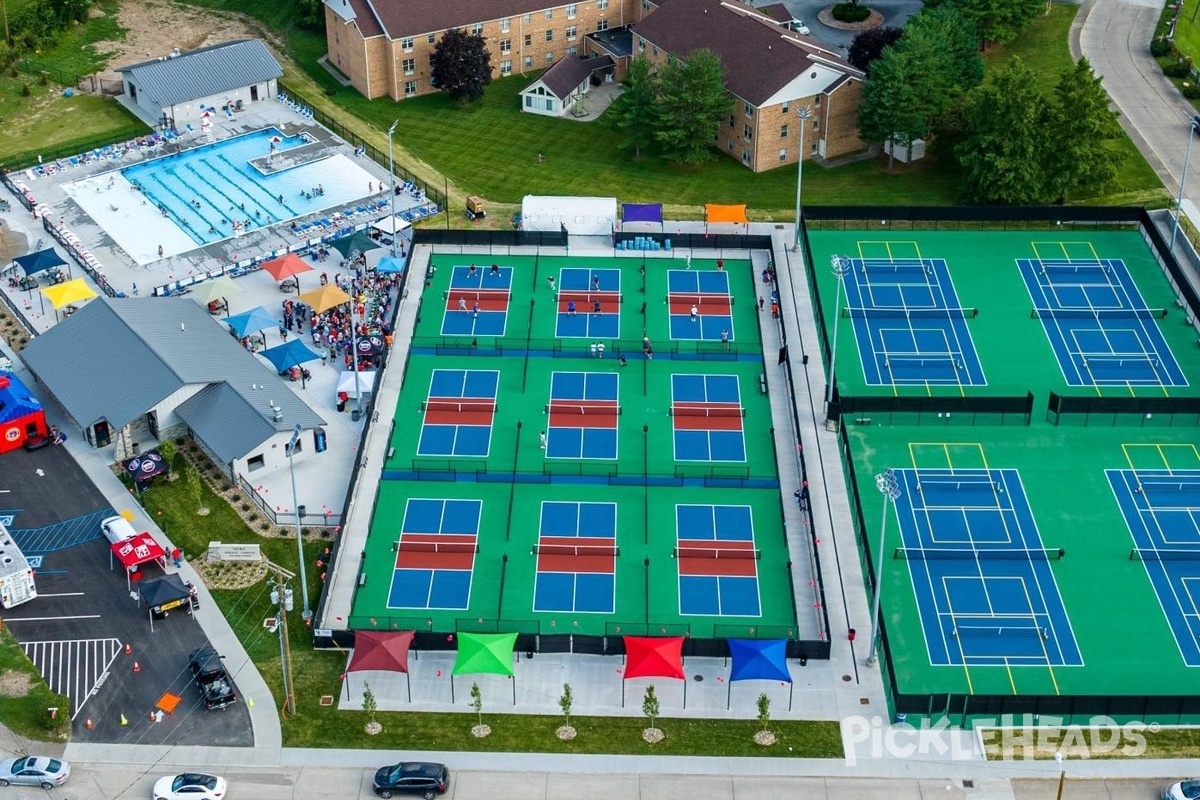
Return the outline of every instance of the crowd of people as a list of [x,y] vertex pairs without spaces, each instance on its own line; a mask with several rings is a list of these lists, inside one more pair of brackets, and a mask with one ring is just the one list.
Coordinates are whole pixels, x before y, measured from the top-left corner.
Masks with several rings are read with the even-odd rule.
[[[367,271],[364,264],[358,263],[353,273],[336,273],[333,278],[333,283],[351,296],[351,302],[319,314],[291,300],[285,301],[285,324],[288,318],[286,305],[301,306],[300,317],[295,320],[297,331],[305,324],[314,346],[326,353],[323,360],[327,363],[340,358],[345,368],[350,369],[354,367],[353,341],[376,339],[384,343],[384,351],[392,346],[393,334],[390,319],[400,276],[396,274],[383,274]],[[370,352],[373,348],[366,348],[366,352],[360,353],[358,369],[375,369],[381,364],[383,352]]]

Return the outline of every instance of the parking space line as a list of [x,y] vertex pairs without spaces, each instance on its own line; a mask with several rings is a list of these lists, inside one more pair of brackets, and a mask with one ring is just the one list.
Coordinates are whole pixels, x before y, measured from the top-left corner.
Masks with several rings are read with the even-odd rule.
[[71,718],[75,717],[87,701],[102,686],[108,675],[112,663],[120,652],[121,644],[116,638],[103,639],[39,641],[22,643],[23,650],[40,672],[52,691],[67,696],[72,703]]

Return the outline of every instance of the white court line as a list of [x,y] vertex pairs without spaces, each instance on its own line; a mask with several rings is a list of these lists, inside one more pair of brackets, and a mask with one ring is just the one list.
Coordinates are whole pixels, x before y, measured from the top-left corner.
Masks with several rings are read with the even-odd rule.
[[63,592],[61,593],[39,593],[38,596],[43,598],[48,597],[59,597],[82,596],[86,593],[82,592]]
[[80,619],[96,619],[101,618],[101,615],[77,615],[73,616],[59,616],[37,617],[5,617],[3,622],[7,623],[33,621],[77,620]]

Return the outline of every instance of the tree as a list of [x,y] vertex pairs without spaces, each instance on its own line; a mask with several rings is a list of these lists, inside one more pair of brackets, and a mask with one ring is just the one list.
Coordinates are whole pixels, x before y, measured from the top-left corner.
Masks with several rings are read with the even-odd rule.
[[198,504],[198,513],[202,515],[207,514],[208,510],[204,504],[203,495],[203,481],[198,469],[190,465],[186,465],[184,472],[184,477],[185,483],[190,493],[194,495]]
[[303,27],[316,30],[324,30],[324,4],[319,0],[297,0],[297,21]]
[[469,34],[459,29],[450,29],[443,34],[431,56],[431,80],[433,84],[449,94],[452,99],[459,102],[473,102],[481,98],[485,88],[491,81],[490,53],[482,36]]
[[364,681],[364,687],[362,708],[367,715],[368,721],[366,728],[367,731],[376,733],[381,732],[382,728],[377,721],[377,701],[375,696],[368,683]]
[[770,720],[770,699],[766,693],[761,693],[757,699],[758,721],[762,727],[762,730],[766,731]]
[[634,150],[634,158],[641,158],[643,148],[647,148],[653,144],[660,83],[650,61],[643,55],[638,55],[631,63],[624,80],[625,90],[609,109],[605,116],[623,134],[622,147]]
[[477,682],[471,684],[470,695],[471,700],[469,707],[477,713],[478,726],[482,727],[482,710],[483,702],[480,688]]
[[984,77],[984,64],[977,46],[977,37],[971,23],[955,5],[946,5],[924,9],[910,19],[904,31],[904,36],[896,46],[910,52],[920,65],[921,90],[926,93],[927,113],[932,120],[958,104],[968,91],[981,83]]
[[1086,58],[1081,58],[1072,69],[1064,71],[1055,89],[1055,101],[1051,110],[1049,126],[1050,145],[1047,150],[1046,176],[1049,190],[1048,199],[1065,201],[1071,192],[1086,187],[1096,190],[1103,190],[1115,180],[1120,162],[1125,154],[1111,147],[1110,143],[1122,136],[1116,113],[1109,108],[1109,98],[1100,78],[1096,76]]
[[880,56],[885,48],[894,44],[900,39],[904,29],[885,26],[863,31],[856,35],[848,52],[847,59],[851,65],[870,75],[870,63]]
[[1026,204],[1045,202],[1050,192],[1044,169],[1046,154],[1051,142],[1047,127],[1050,111],[1047,101],[1036,88],[1036,75],[1021,59],[1014,57],[1009,63],[997,70],[990,80],[972,91],[963,110],[966,135],[955,151],[963,170],[964,190],[971,201],[981,203]]
[[1021,31],[1043,8],[1045,0],[926,0],[925,8],[933,8],[945,5],[954,5],[969,20],[975,31],[980,47],[993,43],[1001,43],[1012,41]]
[[700,49],[690,52],[687,63],[673,58],[661,69],[655,138],[670,160],[680,164],[695,165],[714,159],[715,152],[712,146],[721,122],[732,108],[733,100],[725,89],[724,70],[717,55],[708,50]]
[[647,718],[651,729],[655,728],[656,719],[660,712],[660,708],[654,685],[652,684],[647,686],[644,696],[642,706],[642,712]]
[[[863,141],[880,142],[890,140],[908,146],[912,141],[925,135],[928,127],[916,78],[917,64],[911,53],[892,46],[873,63],[872,76],[864,83],[858,114],[858,127]],[[888,169],[890,173],[894,162],[894,155],[889,151]]]
[[564,683],[562,694],[559,700],[559,705],[564,715],[564,722],[565,726],[570,727],[573,702],[573,694],[572,689],[569,683]]

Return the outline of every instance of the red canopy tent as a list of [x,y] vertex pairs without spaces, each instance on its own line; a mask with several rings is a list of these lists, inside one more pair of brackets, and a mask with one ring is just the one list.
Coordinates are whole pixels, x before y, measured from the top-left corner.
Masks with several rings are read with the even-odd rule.
[[[289,253],[281,257],[264,262],[259,266],[277,281],[281,282],[290,277],[296,276],[301,273],[314,270],[313,268],[298,255],[294,253]],[[297,279],[297,290],[298,288],[298,277]]]
[[[357,630],[355,634],[355,644],[346,670],[347,700],[350,699],[349,677],[351,673],[372,671],[404,674],[408,682],[408,660],[409,652],[415,633],[411,631],[377,631]],[[409,681],[408,698],[411,703],[411,685]]]
[[128,539],[111,546],[110,567],[113,556],[121,563],[125,570],[127,581],[127,589],[130,585],[130,576],[140,565],[156,561],[166,571],[166,553],[163,547],[147,532],[142,532]]
[[683,637],[652,637],[624,636],[626,659],[622,687],[622,705],[624,705],[624,681],[637,678],[659,677],[684,680],[684,705],[686,709],[686,678],[683,666],[682,655]]

